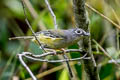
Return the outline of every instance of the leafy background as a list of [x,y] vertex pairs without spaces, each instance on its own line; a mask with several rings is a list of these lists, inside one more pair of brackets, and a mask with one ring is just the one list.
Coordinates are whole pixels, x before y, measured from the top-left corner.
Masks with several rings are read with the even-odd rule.
[[[24,51],[28,51],[33,53],[36,54],[40,54],[42,53],[38,46],[28,40],[13,40],[11,41],[7,39],[14,36],[21,36],[26,35],[24,36],[30,35],[32,34],[30,30],[25,22],[25,18],[23,13],[22,4],[21,6],[20,0],[1,0],[0,5],[0,80],[15,80],[19,79],[23,80],[31,77],[29,75],[28,73],[23,67],[20,63],[16,55]],[[113,25],[108,21],[103,18],[99,15],[87,8],[88,12],[90,21],[90,27],[91,35],[92,39],[95,39],[108,53],[111,57],[119,62],[119,57],[120,53],[119,46],[119,30]],[[100,77],[101,80],[120,80],[120,74],[119,67],[114,64],[109,62],[110,60],[109,58],[104,55],[104,54],[93,41],[92,43],[92,50],[96,60]],[[66,29],[70,28],[75,27],[74,14],[73,15],[72,1],[70,0],[49,0],[52,8],[56,15],[57,19],[58,27],[62,29]],[[40,23],[41,26],[46,28],[47,29],[53,29],[54,27],[52,17],[45,4],[44,0],[29,0],[38,15],[36,19],[34,19],[31,15],[27,9],[27,15],[34,31],[36,31],[34,32],[40,31],[41,27],[37,24]],[[25,61],[35,75],[41,75],[42,72],[47,71],[49,72],[49,70],[59,66],[61,67],[61,69],[46,75],[39,79],[42,80],[69,80],[69,77],[66,69],[67,68],[60,66],[63,64],[61,63],[55,63],[57,64],[38,62],[36,61],[32,61],[25,59]],[[87,0],[86,2],[102,13],[113,21],[118,24],[120,24],[120,1],[118,0]],[[82,63],[78,62],[72,67],[76,77],[76,80],[86,80],[84,70]],[[72,52],[71,57],[80,57],[80,55],[78,54],[73,54]],[[51,59],[55,59],[59,57],[57,57],[49,56],[46,58]],[[69,47],[72,48],[77,48],[77,46],[76,45]]]

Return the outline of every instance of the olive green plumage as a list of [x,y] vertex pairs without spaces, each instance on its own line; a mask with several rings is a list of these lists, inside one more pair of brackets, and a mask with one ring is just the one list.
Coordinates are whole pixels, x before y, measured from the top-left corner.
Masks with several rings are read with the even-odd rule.
[[[37,37],[40,41],[43,47],[48,48],[55,49],[59,49],[67,47],[73,44],[78,42],[81,38],[81,36],[89,36],[89,33],[84,31],[83,29],[78,28],[74,28],[72,29],[65,30],[59,29],[54,29],[50,30],[42,31],[35,33]],[[34,36],[23,36],[19,37],[14,37],[9,39],[30,39],[35,42],[36,42],[36,40]]]

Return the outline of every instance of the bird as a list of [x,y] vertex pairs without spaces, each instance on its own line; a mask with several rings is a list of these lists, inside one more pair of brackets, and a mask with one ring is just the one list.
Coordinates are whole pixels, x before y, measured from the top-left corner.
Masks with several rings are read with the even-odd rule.
[[[80,42],[81,37],[85,36],[89,36],[90,34],[91,33],[87,32],[84,30],[80,28],[73,28],[71,29],[66,29],[68,30],[60,29],[56,29],[46,30],[38,32],[35,33],[35,36],[31,35],[33,36],[25,36],[15,37],[9,38],[9,40],[18,39],[29,39],[34,42],[37,43],[38,43],[35,37],[36,36],[37,38],[37,40],[38,38],[40,42],[42,47],[45,48],[49,49],[62,50],[65,48],[69,47],[69,46],[74,44],[78,42],[79,40]],[[72,71],[71,69],[68,61],[66,61],[67,66],[68,68],[69,74],[72,79],[73,76]],[[66,55],[65,54],[63,55],[64,59],[68,59]]]
[[[42,46],[45,48],[54,49],[58,49],[65,48],[76,43],[80,40],[82,36],[89,36],[90,34],[91,33],[87,32],[80,28],[74,28],[65,30],[61,29],[56,29],[46,30],[38,32],[35,33],[36,36],[40,41]],[[35,36],[31,35],[33,36],[27,36],[13,37],[9,38],[9,40],[20,39],[29,39],[34,42],[37,43],[37,41],[35,37]]]

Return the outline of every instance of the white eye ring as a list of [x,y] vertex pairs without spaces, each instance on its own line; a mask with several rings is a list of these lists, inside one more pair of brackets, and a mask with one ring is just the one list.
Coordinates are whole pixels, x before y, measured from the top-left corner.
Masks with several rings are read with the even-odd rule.
[[80,29],[78,29],[74,32],[77,34],[82,34],[82,30]]

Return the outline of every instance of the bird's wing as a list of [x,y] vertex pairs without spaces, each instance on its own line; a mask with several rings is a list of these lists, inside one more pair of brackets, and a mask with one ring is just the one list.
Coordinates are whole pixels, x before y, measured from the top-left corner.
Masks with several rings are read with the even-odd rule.
[[59,40],[63,39],[63,32],[61,32],[58,30],[47,30],[45,31],[41,31],[36,33],[36,35],[43,35],[45,38],[50,39],[54,39]]

